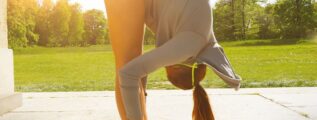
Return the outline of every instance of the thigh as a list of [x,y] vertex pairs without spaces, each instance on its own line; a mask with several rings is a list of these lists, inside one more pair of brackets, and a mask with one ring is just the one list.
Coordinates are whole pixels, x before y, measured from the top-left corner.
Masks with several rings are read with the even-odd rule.
[[105,1],[107,8],[109,30],[111,43],[113,51],[114,52],[117,66],[117,68],[119,68],[126,63],[135,57],[141,54],[142,54],[142,46],[144,31],[144,0],[105,0]]

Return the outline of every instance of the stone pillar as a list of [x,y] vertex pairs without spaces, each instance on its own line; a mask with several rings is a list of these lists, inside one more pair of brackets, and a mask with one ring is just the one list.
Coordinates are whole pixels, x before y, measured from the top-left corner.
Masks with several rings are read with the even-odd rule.
[[6,10],[7,6],[7,1],[5,0],[0,0],[0,48],[8,48],[7,33],[7,20],[6,22],[7,14]]
[[14,75],[13,56],[13,51],[10,49],[8,49],[7,20],[6,21],[7,15],[7,0],[0,0],[0,115],[1,115],[14,109],[22,105],[22,95],[19,93],[15,93],[14,90]]

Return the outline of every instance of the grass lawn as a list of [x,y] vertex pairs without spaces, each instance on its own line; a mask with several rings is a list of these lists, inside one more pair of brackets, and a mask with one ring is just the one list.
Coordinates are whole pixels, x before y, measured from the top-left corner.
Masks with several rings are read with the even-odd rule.
[[[78,47],[56,48],[47,48],[39,47],[15,49],[14,52],[15,74],[15,85],[17,91],[29,92],[54,91],[79,91],[114,90],[115,68],[113,54],[109,45],[103,46],[94,46],[82,48]],[[279,87],[302,86],[317,86],[317,44],[313,43],[301,44],[289,44],[285,45],[281,44],[265,44],[266,41],[246,41],[242,42],[220,43],[225,47],[225,51],[237,73],[243,77],[242,88],[247,87]],[[164,69],[161,69],[149,75],[147,89],[177,89],[167,81]],[[209,69],[206,77],[202,84],[205,87],[229,87],[220,79]],[[145,46],[146,51],[154,48],[152,46]],[[261,43],[261,45],[256,44]]]

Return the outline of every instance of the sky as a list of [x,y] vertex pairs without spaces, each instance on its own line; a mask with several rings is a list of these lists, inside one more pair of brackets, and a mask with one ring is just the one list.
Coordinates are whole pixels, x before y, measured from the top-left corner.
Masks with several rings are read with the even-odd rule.
[[76,2],[80,4],[81,4],[83,10],[86,11],[84,10],[95,9],[101,10],[105,12],[106,12],[105,3],[104,5],[104,0],[68,0],[72,3]]
[[[106,14],[106,9],[105,7],[104,0],[70,0],[71,3],[77,2],[77,3],[81,4],[83,10],[96,9],[104,11]],[[216,5],[214,4],[219,0],[210,0],[210,5],[212,6]],[[274,3],[277,1],[275,0],[268,0],[268,3]]]

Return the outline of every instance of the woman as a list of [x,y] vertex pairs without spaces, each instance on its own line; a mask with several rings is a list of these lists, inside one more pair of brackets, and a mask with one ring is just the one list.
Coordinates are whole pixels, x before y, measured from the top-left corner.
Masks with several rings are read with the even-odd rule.
[[[144,0],[144,18],[146,24],[156,35],[157,40],[156,49],[134,58],[118,69],[120,91],[122,96],[126,118],[130,120],[141,120],[146,119],[146,113],[142,96],[143,87],[141,87],[141,79],[161,67],[165,67],[177,64],[183,64],[192,65],[196,63],[205,64],[212,68],[216,73],[221,78],[232,87],[238,90],[241,78],[236,74],[234,72],[229,62],[224,53],[222,47],[217,42],[214,35],[212,27],[212,15],[210,7],[207,0]],[[195,102],[193,116],[193,119],[200,120],[209,120],[214,119],[211,110],[210,106],[199,106],[197,102]],[[196,93],[202,93],[198,91],[204,91],[197,80],[192,83],[194,84]],[[203,94],[193,96],[203,101],[209,104],[208,97]],[[111,28],[115,21],[110,16],[114,15],[115,11],[108,11],[113,14],[109,14],[110,21],[110,33],[112,36]],[[116,28],[118,34],[119,33],[123,32]]]

